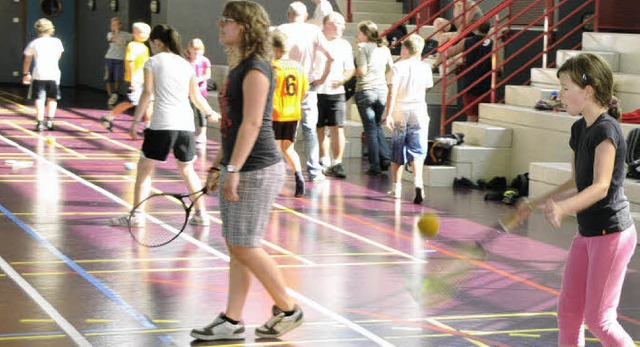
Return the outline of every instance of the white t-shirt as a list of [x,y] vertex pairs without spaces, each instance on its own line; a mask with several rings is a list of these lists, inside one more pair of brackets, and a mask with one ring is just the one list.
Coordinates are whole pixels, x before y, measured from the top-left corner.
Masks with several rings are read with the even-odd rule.
[[153,115],[149,129],[158,130],[172,130],[195,131],[195,127],[192,108],[191,109],[189,95],[191,79],[195,77],[195,72],[190,63],[182,57],[172,53],[163,52],[152,56],[145,64],[144,69],[152,71],[153,76],[154,100]]
[[421,61],[417,58],[411,58],[396,62],[392,69],[389,81],[396,93],[396,108],[398,109],[404,106],[408,107],[417,104],[426,104],[425,98],[426,89],[433,87],[433,80],[431,66]]
[[331,3],[327,0],[323,0],[318,4],[317,4],[312,17],[308,22],[317,26],[322,29],[323,27],[323,22],[326,15],[330,14],[333,10]]
[[48,36],[44,36],[35,39],[28,44],[24,51],[24,55],[33,56],[34,68],[33,67],[32,78],[35,80],[53,80],[58,84],[60,83],[61,73],[58,63],[61,55],[64,50],[62,43],[58,38]]
[[111,42],[113,36],[114,36],[113,32],[109,32],[107,35],[107,40],[109,43],[109,47],[105,55],[105,58],[109,59],[124,60],[125,54],[125,50],[128,43],[133,40],[133,36],[129,33],[124,31],[119,31],[115,39]]
[[[327,78],[323,84],[317,87],[317,92],[320,94],[341,94],[346,93],[343,84],[336,88],[332,88],[332,82],[338,80],[344,80],[344,72],[347,70],[351,70],[355,69],[352,46],[350,44],[347,40],[340,38],[328,41],[330,49],[333,54],[334,60],[331,65],[331,69]],[[321,56],[318,62],[318,66],[324,66],[327,57]]]
[[290,48],[289,57],[297,61],[301,64],[310,84],[320,78],[323,72],[313,68],[317,66],[318,56],[325,52],[333,57],[333,54],[329,53],[328,42],[320,29],[312,24],[295,22],[297,23],[288,23],[278,26],[276,30],[286,35],[288,45]]

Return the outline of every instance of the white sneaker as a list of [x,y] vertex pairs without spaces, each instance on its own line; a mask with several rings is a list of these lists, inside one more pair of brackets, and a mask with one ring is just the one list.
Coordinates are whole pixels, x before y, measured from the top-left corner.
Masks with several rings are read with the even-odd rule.
[[[109,224],[113,226],[128,226],[130,217],[131,216],[127,215],[125,216],[124,216],[113,218],[109,220]],[[131,226],[135,228],[140,228],[144,227],[145,223],[144,217],[137,215],[138,216],[134,216],[131,220]]]
[[245,328],[241,321],[237,326],[223,319],[223,312],[219,316],[214,319],[212,323],[201,329],[195,329],[191,330],[190,335],[196,339],[209,341],[216,340],[220,340],[245,339]]
[[193,215],[189,222],[190,225],[199,226],[209,226],[210,224],[210,220],[209,215],[205,212],[203,213],[198,213]]
[[302,311],[297,304],[294,309],[294,313],[290,316],[286,316],[282,310],[275,306],[272,307],[273,316],[265,323],[261,327],[256,328],[255,332],[258,337],[265,338],[277,338],[294,329],[302,324],[304,320]]
[[401,191],[391,190],[387,192],[386,196],[389,197],[397,199],[400,199],[401,197]]

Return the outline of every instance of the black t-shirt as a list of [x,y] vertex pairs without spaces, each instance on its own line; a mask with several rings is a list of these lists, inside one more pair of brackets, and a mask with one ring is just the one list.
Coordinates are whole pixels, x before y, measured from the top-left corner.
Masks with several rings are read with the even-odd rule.
[[[470,88],[468,92],[474,95],[480,95],[488,91],[491,87],[491,75],[486,73],[492,69],[491,59],[487,58],[466,73],[461,79],[461,84],[463,89],[480,79],[483,75],[488,74],[479,83]],[[483,58],[488,56],[490,54],[493,47],[493,41],[485,36],[478,35],[474,35],[464,39],[464,51],[466,51],[477,43],[481,41],[483,42],[467,53],[465,57],[465,63],[466,67],[470,67]]]
[[575,180],[578,192],[582,191],[593,183],[593,172],[596,147],[605,140],[610,139],[616,149],[614,168],[607,196],[586,209],[577,213],[580,234],[584,236],[597,236],[625,230],[633,224],[630,214],[628,200],[624,194],[623,185],[625,177],[625,166],[626,142],[620,125],[617,120],[604,112],[591,126],[587,127],[585,119],[581,118],[572,125],[571,132],[570,145],[575,155]]
[[221,117],[220,123],[222,142],[222,147],[224,154],[220,164],[228,165],[237,139],[238,130],[243,120],[243,96],[242,89],[245,76],[252,70],[257,70],[267,76],[270,81],[270,85],[266,105],[263,114],[263,120],[261,128],[253,148],[247,159],[242,167],[241,171],[254,171],[270,166],[282,160],[282,155],[277,151],[272,125],[272,116],[274,81],[273,70],[270,62],[265,60],[247,59],[234,68],[230,70],[221,93],[220,103]]

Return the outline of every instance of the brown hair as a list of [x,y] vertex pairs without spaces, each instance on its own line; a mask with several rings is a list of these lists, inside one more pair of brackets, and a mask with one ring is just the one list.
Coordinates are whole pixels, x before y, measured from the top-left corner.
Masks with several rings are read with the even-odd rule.
[[613,96],[613,75],[610,67],[606,61],[599,56],[589,53],[582,53],[567,60],[558,70],[557,77],[564,73],[574,83],[583,89],[590,85],[594,91],[593,96],[596,103],[601,106],[607,108],[610,115],[618,120],[622,117],[618,102],[612,102]]
[[230,1],[226,3],[222,12],[223,16],[234,20],[243,27],[240,47],[239,51],[232,51],[238,55],[234,58],[240,59],[236,63],[251,58],[267,60],[271,59],[272,50],[269,35],[270,20],[268,15],[264,8],[257,3],[252,1],[237,0],[235,1]]
[[166,24],[159,24],[154,27],[150,34],[149,39],[150,41],[154,40],[158,40],[162,42],[171,52],[181,56],[183,53],[181,42],[181,37],[179,33],[172,27]]
[[364,34],[368,42],[375,42],[379,48],[385,44],[385,40],[383,38],[379,37],[379,33],[377,25],[373,21],[369,20],[365,20],[358,24],[358,30]]

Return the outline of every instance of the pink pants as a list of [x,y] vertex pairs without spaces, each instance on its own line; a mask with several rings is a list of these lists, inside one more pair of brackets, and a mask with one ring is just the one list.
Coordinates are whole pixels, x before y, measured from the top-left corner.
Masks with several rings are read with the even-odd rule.
[[617,321],[617,308],[619,303],[622,287],[628,264],[635,250],[637,239],[635,225],[625,231],[596,237],[584,237],[578,234],[574,237],[568,254],[558,306],[559,345],[584,346],[585,340],[583,322],[605,347],[620,347],[635,346],[633,340]]

